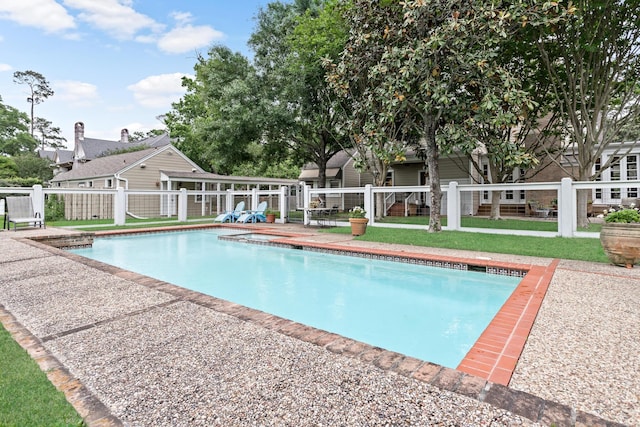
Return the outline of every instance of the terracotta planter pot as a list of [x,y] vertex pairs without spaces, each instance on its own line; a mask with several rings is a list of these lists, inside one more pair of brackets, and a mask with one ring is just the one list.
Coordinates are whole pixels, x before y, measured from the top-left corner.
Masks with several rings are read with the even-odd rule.
[[631,268],[640,261],[640,223],[634,223],[630,224],[622,223],[607,223],[602,226],[600,235],[600,239],[604,250],[612,264]]
[[266,222],[269,223],[274,223],[275,221],[276,215],[274,214],[266,214]]
[[368,218],[349,218],[349,221],[351,225],[352,235],[355,236],[359,236],[365,234],[368,221],[369,221]]

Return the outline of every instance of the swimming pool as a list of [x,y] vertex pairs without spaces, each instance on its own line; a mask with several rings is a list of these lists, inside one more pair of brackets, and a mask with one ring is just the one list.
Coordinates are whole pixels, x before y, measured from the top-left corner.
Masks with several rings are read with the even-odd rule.
[[390,350],[452,368],[456,367],[518,284],[519,278],[336,255],[223,240],[217,237],[237,233],[226,230],[195,231],[146,234],[96,239],[92,248],[77,249],[72,252],[184,287]]

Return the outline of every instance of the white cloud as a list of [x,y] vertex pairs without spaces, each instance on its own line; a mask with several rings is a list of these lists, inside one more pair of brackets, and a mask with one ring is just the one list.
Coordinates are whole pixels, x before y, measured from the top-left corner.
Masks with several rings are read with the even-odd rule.
[[72,106],[77,107],[86,107],[96,104],[99,99],[98,91],[95,85],[89,83],[67,80],[65,81],[54,82],[55,94],[57,98],[67,102]]
[[185,25],[193,20],[193,15],[189,12],[173,12],[172,11],[171,16],[174,20],[176,20],[179,26]]
[[39,28],[49,33],[61,32],[75,28],[74,18],[59,4],[54,0],[0,0],[0,19],[4,19],[13,21],[21,25]]
[[133,39],[138,32],[145,30],[149,30],[153,32],[162,32],[163,26],[151,18],[143,14],[136,12],[131,6],[133,2],[124,0],[102,0],[98,1],[92,0],[63,0],[66,6],[80,10],[78,18],[95,26],[111,35],[115,38],[123,40]]
[[12,67],[8,64],[0,63],[0,72],[4,72],[12,70]]
[[163,51],[169,53],[182,53],[190,51],[210,45],[215,40],[221,40],[225,37],[224,33],[220,32],[209,26],[194,26],[186,25],[177,27],[165,34],[158,40],[158,47]]
[[169,109],[172,102],[177,102],[185,92],[185,88],[181,84],[182,77],[188,75],[181,73],[175,73],[171,74],[166,74],[150,76],[138,82],[127,87],[127,89],[133,92],[135,100],[142,106],[152,108],[162,108]]

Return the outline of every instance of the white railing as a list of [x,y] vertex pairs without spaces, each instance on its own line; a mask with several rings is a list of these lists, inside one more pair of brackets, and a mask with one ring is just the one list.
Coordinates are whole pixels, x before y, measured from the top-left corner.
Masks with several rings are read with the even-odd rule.
[[[68,215],[68,219],[86,219],[92,217],[112,219],[115,225],[124,225],[128,217],[170,217],[182,222],[193,216],[205,217],[232,210],[238,200],[245,200],[249,209],[255,209],[260,202],[267,199],[270,208],[280,211],[278,222],[288,222],[290,211],[299,210],[305,225],[309,225],[311,220],[308,209],[312,200],[320,197],[330,199],[332,207],[337,205],[339,211],[346,212],[356,206],[362,206],[366,211],[370,226],[376,227],[426,229],[424,225],[383,222],[377,221],[373,214],[377,194],[382,193],[384,200],[399,193],[404,201],[405,215],[413,215],[415,210],[407,208],[412,201],[418,201],[415,195],[425,194],[425,201],[429,201],[429,188],[424,186],[380,187],[371,186],[346,188],[313,188],[305,185],[301,186],[302,206],[299,206],[300,198],[289,197],[290,189],[284,186],[277,190],[222,191],[178,190],[158,190],[148,191],[117,189],[85,189],[43,188],[38,185],[29,188],[11,187],[0,188],[0,197],[9,194],[26,194],[33,198],[34,210],[44,216],[45,199],[50,195],[74,196],[73,202],[84,217],[78,215]],[[566,178],[559,182],[503,184],[461,184],[452,182],[442,187],[443,196],[441,214],[447,217],[446,230],[522,235],[574,237],[598,237],[599,233],[577,231],[577,190],[590,190],[594,196],[598,192],[629,194],[636,194],[640,186],[640,181],[574,182]],[[557,231],[537,231],[462,227],[460,219],[464,216],[474,215],[486,191],[504,194],[520,194],[521,190],[531,194],[544,194],[547,199],[553,199],[557,206],[552,210],[557,218]],[[149,215],[135,211],[141,203],[139,198],[148,198],[145,207]],[[601,202],[600,206],[616,206],[621,200],[610,200],[606,204]],[[348,225],[345,219],[337,225]]]

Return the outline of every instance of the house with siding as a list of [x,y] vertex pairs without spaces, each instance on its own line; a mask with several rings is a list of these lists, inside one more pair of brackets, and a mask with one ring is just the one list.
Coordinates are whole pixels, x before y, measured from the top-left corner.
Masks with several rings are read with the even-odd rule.
[[[603,153],[601,158],[596,161],[594,173],[612,157],[617,162],[611,167],[602,171],[601,181],[632,181],[640,179],[640,144],[634,141],[611,144]],[[441,185],[445,186],[454,181],[462,184],[483,183],[489,174],[489,162],[479,150],[476,160],[482,171],[476,170],[465,156],[450,155],[439,159]],[[356,187],[373,183],[373,178],[369,172],[360,173],[353,166],[352,151],[342,151],[332,158],[327,165],[327,177],[326,188],[347,187]],[[428,186],[428,173],[424,161],[410,149],[406,154],[406,159],[392,164],[387,175],[386,185],[397,186]],[[553,191],[523,191],[502,191],[500,201],[502,214],[513,215],[533,215],[529,202],[534,200],[544,206],[552,206],[557,196]],[[511,182],[559,182],[573,166],[574,162],[565,153],[557,164],[547,158],[543,159],[537,170],[525,170],[516,167],[511,176]],[[396,193],[395,198],[389,205],[387,215],[413,215],[428,214],[430,201],[427,192]],[[598,189],[593,190],[591,210],[595,213],[609,206],[616,206],[629,200],[639,199],[639,189],[635,187],[628,188]],[[465,193],[462,202],[462,212],[466,215],[488,215],[491,203],[491,191],[473,193]],[[318,187],[318,166],[311,163],[304,166],[298,178],[313,187]],[[442,205],[446,207],[446,194]],[[407,200],[411,208],[405,209]],[[332,202],[328,197],[327,206]]]
[[[181,189],[207,191],[224,191],[228,189],[250,189],[256,187],[263,189],[276,189],[283,185],[287,186],[294,185],[297,181],[284,179],[252,177],[226,176],[206,172],[174,146],[170,144],[161,146],[96,158],[90,161],[76,163],[72,169],[54,176],[50,183],[53,188],[91,190],[64,195],[66,218],[75,219],[112,218],[113,212],[113,193],[98,190],[114,190],[118,188],[137,191],[162,190],[177,190]],[[177,215],[176,195],[142,194],[129,197],[126,212],[133,217],[152,217]],[[215,215],[224,209],[219,198],[207,196],[195,195],[188,200],[188,211],[200,216]]]

